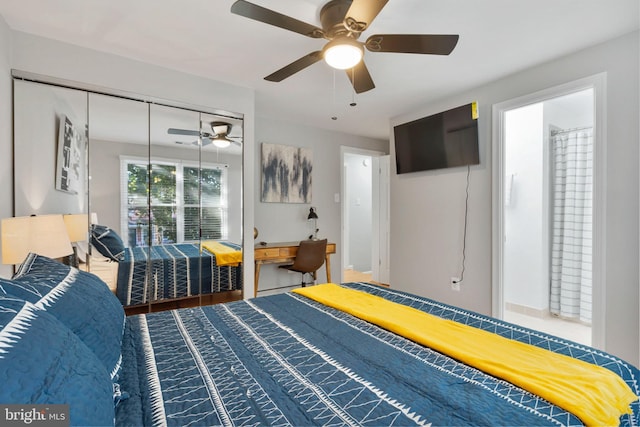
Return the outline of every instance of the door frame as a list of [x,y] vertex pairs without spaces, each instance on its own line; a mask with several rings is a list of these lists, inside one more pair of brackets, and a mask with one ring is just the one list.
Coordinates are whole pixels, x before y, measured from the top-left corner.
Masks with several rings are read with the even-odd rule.
[[[348,252],[349,246],[347,239],[346,220],[348,213],[348,196],[346,176],[345,156],[349,154],[369,156],[373,158],[384,156],[384,152],[353,147],[345,146],[340,146],[341,176],[341,194],[340,198],[341,208],[341,228],[342,268],[340,272],[340,282],[344,282],[344,270],[346,267],[346,257]],[[379,230],[376,225],[372,223],[372,253],[380,253],[379,242]],[[372,191],[375,195],[379,192],[379,188],[375,188],[376,180],[372,180]],[[373,212],[375,206],[372,206],[372,212],[374,217],[377,215]],[[372,197],[372,205],[374,202]]]
[[[390,249],[390,155],[386,154],[377,157],[373,157],[372,165],[374,169],[372,185],[372,211],[372,226],[377,244],[372,247],[372,280],[386,284],[390,284],[390,258],[389,260]],[[375,173],[375,169],[378,169],[378,174]]]
[[505,172],[504,168],[505,146],[505,111],[514,109],[591,88],[594,92],[594,120],[593,133],[594,137],[593,168],[593,218],[592,243],[593,247],[592,296],[592,346],[601,349],[605,347],[605,330],[606,238],[606,84],[606,73],[601,73],[492,105],[492,171],[492,229],[492,316],[503,319],[504,291],[504,238],[505,226],[504,210]]

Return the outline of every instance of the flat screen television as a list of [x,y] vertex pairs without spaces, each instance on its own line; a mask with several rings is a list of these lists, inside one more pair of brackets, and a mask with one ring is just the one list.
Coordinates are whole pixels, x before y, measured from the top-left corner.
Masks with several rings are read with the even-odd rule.
[[396,167],[398,174],[479,164],[479,152],[477,118],[477,107],[475,102],[399,125],[394,127]]

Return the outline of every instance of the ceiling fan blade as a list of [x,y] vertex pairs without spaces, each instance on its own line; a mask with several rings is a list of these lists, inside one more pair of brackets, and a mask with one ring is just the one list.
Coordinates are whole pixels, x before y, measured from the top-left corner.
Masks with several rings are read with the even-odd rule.
[[459,39],[459,35],[412,35],[408,34],[402,35],[392,35],[385,34],[381,35],[373,35],[368,38],[365,45],[368,50],[374,52],[416,53],[421,54],[449,55],[455,47]]
[[182,129],[170,128],[169,128],[167,132],[168,134],[177,135],[199,136],[200,136],[200,131]]
[[322,59],[322,55],[321,51],[315,51],[299,59],[264,78],[266,80],[274,82],[279,82],[292,75],[317,62]]
[[354,67],[350,69],[346,70],[346,72],[353,86],[356,93],[363,93],[376,87],[369,72],[363,60]]
[[238,15],[261,22],[269,24],[280,28],[298,33],[313,38],[322,38],[325,34],[320,28],[296,19],[248,2],[243,0],[238,0],[231,6],[231,12]]
[[344,21],[349,30],[360,33],[364,31],[371,23],[380,12],[389,0],[354,0],[346,13]]

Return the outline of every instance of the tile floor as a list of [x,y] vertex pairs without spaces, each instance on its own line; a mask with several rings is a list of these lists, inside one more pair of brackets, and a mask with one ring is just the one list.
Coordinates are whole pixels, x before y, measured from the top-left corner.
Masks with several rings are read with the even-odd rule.
[[553,317],[543,318],[530,316],[512,311],[505,310],[504,315],[504,320],[513,323],[529,328],[534,329],[577,342],[586,345],[591,345],[591,329],[589,326],[575,322],[568,321]]

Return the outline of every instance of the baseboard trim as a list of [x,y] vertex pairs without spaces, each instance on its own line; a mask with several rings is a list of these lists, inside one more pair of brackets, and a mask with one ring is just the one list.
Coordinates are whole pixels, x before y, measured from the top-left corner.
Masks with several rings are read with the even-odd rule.
[[550,318],[552,317],[548,309],[549,308],[543,309],[538,309],[518,304],[506,302],[505,305],[505,309],[508,311],[542,319]]

